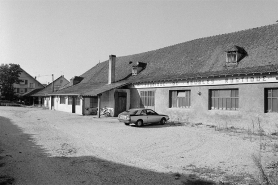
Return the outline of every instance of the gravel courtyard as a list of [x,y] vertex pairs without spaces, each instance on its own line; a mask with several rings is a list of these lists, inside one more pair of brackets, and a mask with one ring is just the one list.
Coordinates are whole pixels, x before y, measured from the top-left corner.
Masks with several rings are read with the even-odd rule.
[[[189,174],[209,180],[213,180],[216,182],[228,182],[238,184],[249,184],[258,178],[259,173],[253,161],[252,155],[258,156],[261,150],[262,162],[264,167],[278,160],[273,147],[277,140],[276,136],[270,137],[265,136],[261,142],[258,136],[254,135],[250,137],[246,132],[218,131],[214,128],[200,124],[196,125],[192,124],[169,123],[165,125],[152,125],[139,128],[131,126],[126,126],[115,118],[96,118],[92,116],[81,116],[69,113],[48,110],[40,108],[6,107],[0,107],[0,174],[6,172],[11,174],[1,174],[4,175],[12,175],[19,184],[30,184],[23,175],[11,168],[16,166],[9,157],[14,150],[18,150],[25,140],[14,142],[14,147],[9,147],[13,144],[7,136],[12,133],[17,134],[13,131],[8,132],[7,120],[23,134],[27,135],[29,141],[41,152],[36,155],[43,155],[50,159],[61,159],[53,162],[53,165],[63,165],[63,160],[72,159],[83,159],[78,161],[80,165],[87,167],[88,171],[91,167],[87,158],[92,157],[118,165],[123,165],[127,168],[133,168],[145,170],[141,175],[147,177],[146,173],[170,174],[162,178],[166,184],[182,183],[177,180]],[[114,181],[110,180],[105,183],[100,181],[95,184],[141,184],[156,184],[152,180],[148,183],[140,181]],[[27,147],[22,147],[20,153],[27,152],[26,156],[16,163],[22,163],[22,168],[28,163],[27,159],[30,160],[35,157],[23,149]],[[80,181],[75,181],[71,184],[93,184],[82,179],[88,179],[82,176]],[[75,171],[63,174],[65,178],[63,182],[64,182],[76,173]],[[162,177],[153,175],[149,178],[155,181],[159,184],[163,184],[158,180]],[[29,165],[29,168],[23,169],[21,171],[33,170]],[[52,171],[50,176],[55,176],[56,171]],[[5,165],[1,165],[2,160],[6,161]],[[71,160],[69,164],[74,165],[74,160]],[[41,173],[45,173],[52,169],[47,169]],[[38,184],[49,184],[45,181]],[[134,176],[125,171],[124,174]],[[185,179],[182,184],[186,184]],[[25,159],[28,154],[29,158]],[[38,165],[41,161],[37,161]]]

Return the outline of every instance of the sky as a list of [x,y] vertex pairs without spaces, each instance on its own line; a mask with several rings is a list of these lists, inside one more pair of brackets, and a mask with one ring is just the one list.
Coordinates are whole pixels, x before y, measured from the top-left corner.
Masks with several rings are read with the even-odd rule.
[[6,64],[10,63],[19,64],[23,69],[42,83],[51,82],[53,73],[55,79],[62,75],[68,79],[82,74],[100,62],[107,60],[111,54],[118,56],[125,56],[149,51],[192,40],[204,37],[233,32],[277,23],[278,17],[278,0],[161,0],[38,0],[0,0],[0,64]]

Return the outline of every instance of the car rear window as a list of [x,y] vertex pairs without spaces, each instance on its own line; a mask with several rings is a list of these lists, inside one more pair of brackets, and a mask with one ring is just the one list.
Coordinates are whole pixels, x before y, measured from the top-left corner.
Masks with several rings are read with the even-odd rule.
[[138,110],[128,110],[125,112],[127,112],[133,115],[138,115]]

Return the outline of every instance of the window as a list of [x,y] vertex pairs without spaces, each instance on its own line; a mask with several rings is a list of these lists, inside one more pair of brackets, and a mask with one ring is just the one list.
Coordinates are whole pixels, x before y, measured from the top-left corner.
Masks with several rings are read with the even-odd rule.
[[97,97],[91,97],[90,100],[90,108],[94,108],[98,107],[98,101]]
[[20,84],[25,84],[25,80],[21,79],[20,80]]
[[60,85],[54,85],[54,91],[58,91],[60,87]]
[[191,91],[189,90],[184,90],[182,91],[170,91],[170,108],[189,108],[191,105]]
[[68,105],[72,105],[72,99],[73,99],[70,95],[68,98]]
[[154,99],[155,101],[154,96],[154,91],[140,91],[140,93],[141,103],[146,107],[150,106],[154,106],[155,104]]
[[211,105],[210,109],[229,110],[237,110],[239,106],[239,93],[238,89],[223,89],[221,90],[211,90],[210,93],[210,101],[211,99],[210,105]]
[[25,80],[25,84],[28,84],[28,80]]
[[266,104],[267,111],[265,112],[278,112],[278,88],[274,88],[276,89],[267,89],[266,92],[266,99],[267,99],[266,103],[267,105]]
[[25,87],[25,94],[28,90],[27,87],[26,89]]
[[19,91],[19,93],[24,93],[25,91],[25,89],[24,88],[20,88]]
[[60,96],[60,104],[65,104],[65,96]]
[[235,51],[229,51],[228,53],[227,51],[226,62],[229,63],[237,63],[237,52]]
[[80,105],[80,97],[77,97],[76,100],[76,105]]
[[30,88],[34,88],[35,86],[34,85],[36,84],[33,83],[31,83],[29,84]]
[[155,111],[151,110],[146,110],[146,114],[149,115],[157,115],[157,113]]

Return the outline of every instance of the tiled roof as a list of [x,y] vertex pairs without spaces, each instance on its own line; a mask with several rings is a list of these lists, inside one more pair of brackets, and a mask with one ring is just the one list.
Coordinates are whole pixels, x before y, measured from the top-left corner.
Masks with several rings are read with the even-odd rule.
[[26,96],[31,96],[36,93],[42,90],[44,88],[37,88],[39,89],[34,89],[28,92],[23,94],[22,96],[28,97]]
[[50,93],[52,93],[52,84],[59,80],[60,79],[65,77],[61,76],[55,80],[53,80],[55,81],[49,84],[44,88],[37,92],[29,95],[30,96],[45,96],[49,94]]
[[[226,34],[197,39],[152,51],[143,53],[119,57],[116,58],[116,82],[124,80],[125,82],[136,83],[151,81],[172,80],[213,76],[224,75],[228,75],[256,73],[278,72],[278,24],[265,26]],[[101,62],[80,76],[85,77],[79,84],[60,90],[65,94],[70,93],[90,95],[91,91],[93,95],[95,90],[101,88],[108,80],[108,61]],[[229,66],[226,65],[226,54],[227,48],[231,48],[231,46],[236,46],[245,50],[247,54],[237,65]],[[146,68],[136,76],[131,76],[132,65],[139,61],[147,64]]]

